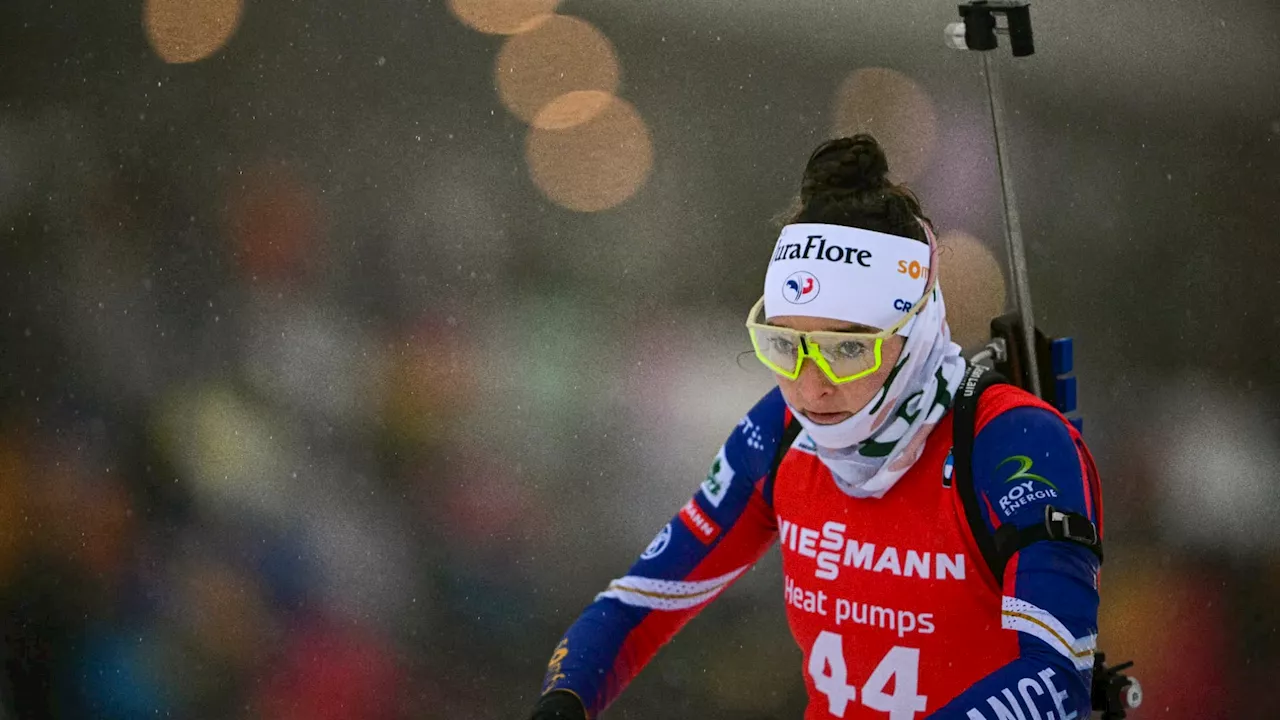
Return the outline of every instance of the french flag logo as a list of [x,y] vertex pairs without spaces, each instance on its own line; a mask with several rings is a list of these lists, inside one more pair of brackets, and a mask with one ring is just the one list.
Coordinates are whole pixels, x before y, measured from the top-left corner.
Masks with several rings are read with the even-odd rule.
[[820,290],[820,285],[816,277],[807,271],[799,271],[788,276],[784,283],[783,295],[791,304],[805,304],[816,298]]

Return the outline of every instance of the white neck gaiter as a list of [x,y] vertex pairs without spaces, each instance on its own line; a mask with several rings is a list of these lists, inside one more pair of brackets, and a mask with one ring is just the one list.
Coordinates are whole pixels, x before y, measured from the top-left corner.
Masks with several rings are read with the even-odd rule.
[[[914,240],[842,226],[804,224],[784,227],[766,277],[766,317],[794,315],[835,319],[877,327],[892,326],[934,280],[926,306],[897,334],[906,335],[905,347],[884,386],[861,410],[837,425],[817,425],[792,408],[793,413],[818,448],[818,456],[831,471],[838,486],[853,498],[882,497],[920,456],[929,433],[950,406],[966,366],[959,346],[951,342],[941,290],[936,283],[936,239],[924,223],[930,241],[929,246]],[[822,246],[842,248],[838,251],[816,252]],[[844,262],[852,254],[854,262]]]

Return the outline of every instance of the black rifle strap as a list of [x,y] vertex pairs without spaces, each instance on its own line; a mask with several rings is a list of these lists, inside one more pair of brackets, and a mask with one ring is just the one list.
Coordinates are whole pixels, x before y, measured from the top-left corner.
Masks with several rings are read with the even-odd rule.
[[773,490],[781,463],[803,429],[802,424],[793,417],[783,430],[782,436],[777,447],[765,486],[765,496],[772,503]]
[[956,393],[953,409],[953,482],[961,500],[966,521],[984,562],[992,572],[997,585],[1002,584],[1005,561],[997,549],[995,538],[988,529],[977,497],[972,470],[973,443],[976,432],[976,417],[978,401],[982,393],[990,386],[1007,382],[1003,376],[981,365],[971,364],[967,370]]
[[1020,529],[1011,523],[1002,524],[994,534],[989,531],[978,499],[973,477],[972,464],[973,443],[976,432],[976,413],[980,396],[990,386],[1008,382],[1001,375],[980,365],[970,365],[957,393],[953,409],[953,481],[962,503],[968,525],[980,552],[998,584],[1002,583],[1005,567],[1014,554],[1033,543],[1045,540],[1068,541],[1085,546],[1102,561],[1103,556],[1102,545],[1095,526],[1085,515],[1046,506],[1044,522]]
[[1096,555],[1100,564],[1103,560],[1103,548],[1096,527],[1088,517],[1078,513],[1059,510],[1051,506],[1046,506],[1043,523],[1023,528],[1019,528],[1010,523],[1002,525],[995,533],[995,544],[997,551],[1006,563],[1017,552],[1033,543],[1045,540],[1066,541],[1084,546]]

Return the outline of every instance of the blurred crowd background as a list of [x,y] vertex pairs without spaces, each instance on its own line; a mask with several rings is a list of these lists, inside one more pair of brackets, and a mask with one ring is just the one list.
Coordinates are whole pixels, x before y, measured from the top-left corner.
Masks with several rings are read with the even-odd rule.
[[[9,0],[0,5],[0,616],[4,631],[0,718],[341,720],[518,718],[529,710],[557,636],[696,489],[719,444],[772,380],[751,358],[742,322],[760,287],[778,216],[794,197],[807,153],[823,138],[864,128],[887,144],[894,178],[913,186],[945,238],[942,274],[957,339],[978,345],[989,317],[1010,308],[994,152],[980,58],[943,47],[956,3],[931,0],[584,2],[545,0],[153,0],[105,3]],[[1271,0],[1040,1],[1033,8],[1039,54],[1019,61],[997,53],[1037,316],[1046,331],[1075,337],[1085,433],[1103,469],[1109,535],[1100,642],[1114,660],[1134,658],[1149,699],[1136,718],[1280,718],[1280,360],[1280,234],[1280,6]],[[804,703],[799,653],[788,636],[775,551],[665,649],[609,715],[618,718],[798,719]]]

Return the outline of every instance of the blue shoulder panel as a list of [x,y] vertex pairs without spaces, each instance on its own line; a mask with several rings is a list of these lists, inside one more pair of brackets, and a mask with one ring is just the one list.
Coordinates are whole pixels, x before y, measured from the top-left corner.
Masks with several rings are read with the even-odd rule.
[[[1096,643],[1099,597],[1097,585],[1098,560],[1087,548],[1068,542],[1043,541],[1030,545],[1017,553],[1012,584],[1006,575],[1001,626],[1018,632],[1020,657],[978,683],[941,710],[937,717],[979,719],[990,717],[1021,716],[1023,706],[1043,712],[1056,711],[1056,717],[1088,717],[1092,658]],[[1080,513],[1099,523],[1098,493],[1076,441],[1062,419],[1044,408],[1025,406],[1004,411],[983,427],[974,440],[973,471],[975,489],[990,531],[1010,522],[1020,528],[1043,522],[1045,507]]]

